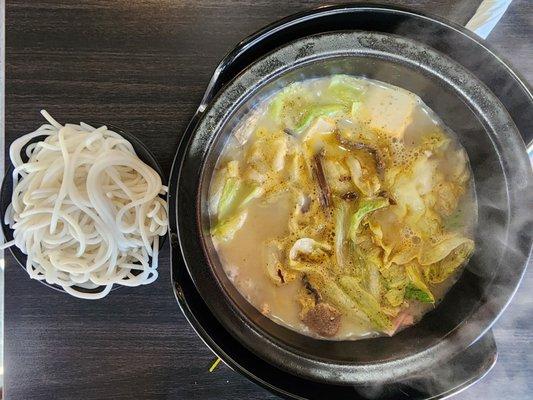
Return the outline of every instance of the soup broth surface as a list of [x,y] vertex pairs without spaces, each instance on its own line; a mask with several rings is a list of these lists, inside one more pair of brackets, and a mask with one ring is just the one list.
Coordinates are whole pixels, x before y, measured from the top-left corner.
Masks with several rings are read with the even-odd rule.
[[474,189],[467,155],[454,135],[414,93],[377,81],[345,75],[334,75],[291,84],[261,102],[243,118],[221,153],[211,180],[208,197],[212,239],[224,271],[241,294],[262,313],[278,323],[306,335],[333,340],[352,340],[381,335],[391,335],[419,321],[423,314],[435,307],[455,281],[474,250],[473,229],[477,219]]

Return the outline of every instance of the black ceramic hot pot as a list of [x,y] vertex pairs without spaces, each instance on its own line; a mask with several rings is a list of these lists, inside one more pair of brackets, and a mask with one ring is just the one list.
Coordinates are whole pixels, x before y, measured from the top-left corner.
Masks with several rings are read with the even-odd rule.
[[[191,324],[209,347],[229,365],[256,382],[281,395],[299,398],[319,398],[327,395],[336,398],[443,398],[467,386],[484,374],[495,363],[496,351],[490,328],[511,299],[525,271],[532,246],[531,228],[532,174],[523,138],[533,133],[533,99],[530,91],[511,69],[479,40],[460,27],[426,16],[399,9],[358,5],[323,8],[290,17],[266,28],[244,41],[224,59],[216,70],[203,101],[185,134],[176,157],[170,182],[169,198],[172,250],[172,276],[178,303]],[[240,295],[223,272],[209,236],[209,222],[206,210],[208,186],[216,159],[236,124],[261,98],[294,81],[333,74],[341,73],[367,77],[402,87],[420,96],[458,136],[469,155],[474,176],[479,218],[476,236],[476,251],[460,278],[440,304],[417,324],[393,336],[354,341],[329,341],[310,338],[276,324],[261,314]]]

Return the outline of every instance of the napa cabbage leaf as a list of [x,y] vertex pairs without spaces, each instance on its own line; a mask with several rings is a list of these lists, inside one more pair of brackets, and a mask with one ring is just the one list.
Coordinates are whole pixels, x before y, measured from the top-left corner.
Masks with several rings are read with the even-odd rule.
[[364,217],[370,213],[381,208],[385,207],[389,205],[389,200],[385,198],[378,197],[373,199],[364,199],[360,201],[359,206],[357,210],[352,216],[350,220],[349,235],[350,239],[354,242],[356,241],[357,231]]
[[411,264],[406,267],[407,275],[410,281],[406,288],[405,294],[405,298],[418,300],[425,303],[434,303],[435,299],[429,288],[427,286],[421,273],[416,265]]
[[361,311],[365,314],[375,327],[381,330],[388,330],[392,328],[392,323],[385,313],[381,309],[380,304],[374,296],[362,288],[359,282],[356,278],[349,276],[342,276],[340,279],[340,285],[346,292]]

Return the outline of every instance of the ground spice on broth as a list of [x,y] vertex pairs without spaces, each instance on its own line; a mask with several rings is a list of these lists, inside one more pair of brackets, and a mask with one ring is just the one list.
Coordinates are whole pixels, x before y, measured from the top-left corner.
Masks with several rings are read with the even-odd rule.
[[417,96],[405,90],[377,81],[343,75],[334,76],[293,83],[262,102],[241,123],[219,157],[210,187],[209,208],[212,238],[226,274],[244,297],[259,310],[276,322],[306,335],[334,340],[352,340],[381,335],[391,335],[416,322],[436,305],[455,281],[474,248],[472,236],[477,217],[474,190],[467,155],[453,134]]

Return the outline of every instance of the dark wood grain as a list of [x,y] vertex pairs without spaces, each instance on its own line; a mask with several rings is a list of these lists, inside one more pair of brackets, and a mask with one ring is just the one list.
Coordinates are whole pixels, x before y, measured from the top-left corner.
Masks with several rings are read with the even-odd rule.
[[[6,8],[6,145],[42,123],[38,110],[45,108],[60,121],[98,120],[114,124],[138,136],[156,154],[165,172],[169,170],[180,134],[193,114],[216,64],[240,39],[280,17],[325,3],[318,1],[279,2],[262,0],[160,1],[138,0],[34,1],[8,1]],[[169,276],[169,256],[166,247],[161,255],[159,280],[147,287],[117,290],[101,301],[81,301],[51,290],[28,278],[8,255],[6,261],[5,328],[5,393],[8,400],[49,399],[199,399],[274,398],[269,394],[222,365],[213,373],[207,373],[213,357],[181,315],[172,293]],[[457,398],[524,399],[533,394],[532,324],[530,317],[533,304],[528,292],[533,288],[533,276],[530,271],[513,304],[495,330],[501,354],[499,364],[481,383]],[[513,63],[527,80],[533,81],[533,1],[515,0],[490,39],[491,45]],[[412,0],[402,2],[416,9],[434,13],[464,24],[474,12],[479,1]]]

